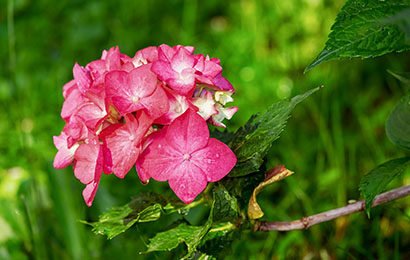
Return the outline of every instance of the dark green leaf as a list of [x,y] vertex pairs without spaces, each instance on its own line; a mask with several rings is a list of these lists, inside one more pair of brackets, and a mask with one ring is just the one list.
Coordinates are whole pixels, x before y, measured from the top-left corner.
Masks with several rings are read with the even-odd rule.
[[236,197],[238,201],[239,208],[244,208],[248,206],[249,200],[251,196],[253,191],[258,185],[258,184],[264,180],[264,170],[266,169],[261,169],[259,172],[253,173],[245,176],[232,178],[225,178],[221,181],[231,195]]
[[318,87],[303,94],[295,97],[288,101],[280,101],[270,106],[265,112],[260,115],[251,117],[248,122],[235,133],[235,136],[229,145],[237,157],[237,163],[229,175],[231,177],[243,176],[258,171],[263,162],[263,160],[274,141],[279,138],[280,134],[283,130],[292,110],[294,109],[297,104],[322,87]]
[[236,227],[231,223],[221,223],[213,228],[209,230],[209,231],[202,240],[201,244],[197,249],[202,252],[214,257],[217,259],[223,259],[232,252],[232,243],[234,239],[237,239],[238,233]]
[[230,132],[226,129],[224,131],[220,131],[217,129],[213,129],[215,130],[210,131],[210,137],[215,138],[224,143],[227,144],[231,142],[234,136],[234,133]]
[[215,222],[230,221],[238,216],[238,206],[237,201],[235,197],[231,196],[224,186],[220,184],[214,189],[213,198],[214,196],[213,211],[213,221]]
[[392,112],[389,117],[386,123],[386,133],[390,140],[397,145],[403,148],[410,149],[410,95],[408,95],[402,99]]
[[107,235],[108,239],[111,239],[130,228],[133,225],[138,222],[148,222],[157,220],[164,214],[169,214],[181,210],[188,209],[194,206],[195,202],[187,205],[183,203],[171,200],[163,196],[153,193],[145,193],[135,197],[129,204],[119,207],[115,207],[99,216],[99,221],[91,223],[84,221],[81,222],[83,223],[91,225],[94,233],[99,234]]
[[389,183],[396,177],[403,173],[408,166],[410,160],[409,156],[404,158],[396,159],[384,163],[380,165],[376,168],[371,171],[362,178],[359,187],[360,190],[365,199],[366,211],[369,217],[372,203],[375,196],[382,192]]
[[408,0],[387,0],[383,1],[375,0],[348,0],[339,13],[333,25],[324,49],[313,62],[306,68],[305,72],[319,64],[326,61],[344,58],[352,58],[354,57],[367,58],[378,56],[395,51],[400,52],[410,49],[409,39],[410,21],[410,6]]

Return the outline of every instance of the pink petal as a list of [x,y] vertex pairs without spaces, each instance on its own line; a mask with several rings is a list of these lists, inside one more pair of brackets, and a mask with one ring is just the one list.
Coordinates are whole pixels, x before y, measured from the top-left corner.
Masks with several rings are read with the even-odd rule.
[[103,84],[104,80],[104,77],[107,71],[107,65],[105,60],[95,60],[97,61],[93,61],[86,66],[87,69],[89,70],[94,82],[94,84],[98,85]]
[[69,94],[65,101],[64,101],[61,113],[61,117],[66,121],[75,113],[79,106],[83,104],[85,100],[83,96],[77,88],[74,88]]
[[89,71],[83,67],[78,65],[78,63],[75,63],[73,70],[74,79],[81,93],[85,93],[90,87],[92,82],[91,76]]
[[101,58],[106,61],[107,65],[108,71],[116,70],[120,69],[121,64],[120,60],[120,56],[119,47],[117,46],[109,49],[109,50],[104,56],[106,56]]
[[90,183],[85,186],[87,187],[83,190],[82,194],[85,201],[88,207],[91,207],[100,181],[101,175],[101,171],[100,173],[96,175],[95,179]]
[[172,58],[175,54],[175,50],[171,47],[165,44],[163,44],[158,47],[158,59],[163,61],[167,61],[170,62]]
[[113,164],[112,170],[116,176],[120,178],[124,178],[125,176],[136,162],[140,152],[140,145],[142,138],[145,134],[150,126],[147,121],[147,117],[143,114],[141,114],[140,119],[143,122],[139,125],[138,122],[132,114],[126,114],[125,117],[126,123],[122,126],[115,130],[115,132],[111,135],[106,137],[105,140],[107,147],[111,152],[111,156]]
[[88,93],[89,96],[92,100],[89,99],[89,101],[81,105],[76,113],[77,116],[81,118],[86,125],[91,129],[95,129],[107,116],[108,114],[106,110],[105,103],[103,98],[99,99],[95,94]]
[[145,97],[140,100],[140,103],[146,108],[146,112],[150,115],[149,116],[155,119],[160,117],[169,111],[169,104],[167,96],[161,85],[158,85],[154,92],[149,96]]
[[169,125],[174,119],[178,117],[185,112],[188,108],[197,109],[192,103],[187,100],[187,97],[180,95],[171,89],[169,88],[165,88],[165,90],[169,104],[169,109],[164,115],[157,119],[155,121],[156,124]]
[[159,79],[163,81],[167,81],[173,78],[177,77],[177,73],[173,70],[169,62],[161,61],[163,60],[158,60],[153,63],[151,68],[152,72],[153,72],[157,75]]
[[227,91],[232,91],[230,92],[234,93],[234,89],[232,85],[228,80],[221,76],[223,75],[220,73],[213,79],[214,83],[214,85],[218,87],[222,90]]
[[76,151],[74,156],[76,160],[74,167],[74,174],[82,183],[87,184],[93,181],[96,175],[102,172],[103,166],[103,157],[101,145],[99,143],[97,139],[92,139],[87,143],[81,144]]
[[[137,164],[137,170],[140,177],[142,181],[148,180],[149,176],[158,181],[165,181],[169,179],[171,173],[183,160],[183,155],[178,151],[174,149],[159,132],[156,137],[148,147],[144,151],[138,159]],[[162,129],[161,132],[166,131],[166,129]]]
[[188,204],[194,200],[206,187],[207,183],[207,178],[204,172],[198,167],[194,164],[188,161],[184,161],[184,162],[180,164],[173,168],[173,172],[170,173],[169,184],[171,188],[180,199],[184,202]]
[[142,108],[142,104],[140,104],[140,100],[152,94],[156,88],[157,82],[157,78],[155,74],[150,71],[150,65],[143,65],[127,73],[123,71],[114,71],[107,74],[105,80],[107,95],[112,101],[114,105],[122,115],[133,112]]
[[105,77],[105,85],[107,93],[108,98],[110,98],[114,105],[122,115],[128,113],[135,111],[137,108],[137,104],[132,101],[132,95],[127,82],[128,73],[124,71],[114,71],[108,73]]
[[205,120],[192,109],[188,109],[184,114],[174,120],[169,126],[166,133],[165,137],[170,145],[171,145],[177,150],[184,154],[187,153],[189,154],[202,148],[206,146],[208,142],[209,136],[209,131]]
[[154,61],[158,60],[158,51],[157,47],[150,46],[150,47],[145,48],[140,51],[141,52],[143,57],[150,63],[154,62]]
[[140,98],[148,96],[152,94],[156,87],[157,83],[157,78],[155,74],[151,72],[151,66],[152,65],[148,64],[147,65],[143,65],[131,71],[128,75],[128,83],[130,91],[131,94]]
[[179,74],[174,78],[172,78],[166,81],[169,86],[180,94],[183,95],[187,96],[191,96],[194,89],[196,85],[195,84],[195,70],[191,68],[186,68]]
[[67,140],[68,136],[63,132],[58,136],[54,136],[53,139],[55,145],[58,150],[58,151],[54,159],[53,165],[55,169],[60,169],[64,168],[72,163],[74,159],[74,155],[78,147],[78,145],[74,145],[69,148],[68,148],[67,144]]
[[63,86],[63,96],[66,100],[67,98],[73,89],[77,89],[77,86],[74,79],[70,81]]
[[205,119],[203,120],[208,120],[211,116],[218,113],[218,112],[215,108],[215,102],[211,93],[212,92],[206,91],[205,94],[201,97],[193,98],[192,102],[195,106],[199,108],[199,109],[198,113]]
[[214,138],[210,138],[207,146],[202,149],[192,153],[191,163],[192,162],[204,171],[207,177],[207,182],[214,182],[218,181],[227,175],[232,169],[235,165],[237,160],[234,154],[227,145]]
[[193,68],[194,66],[195,60],[193,56],[186,50],[184,48],[180,48],[176,53],[172,59],[171,62],[172,69],[179,73],[182,73],[182,71],[188,68]]
[[74,115],[72,116],[71,116],[69,121],[65,126],[63,131],[68,135],[67,142],[69,148],[75,143],[82,140],[86,139],[88,136],[88,130],[85,124],[82,120],[82,119],[75,115]]

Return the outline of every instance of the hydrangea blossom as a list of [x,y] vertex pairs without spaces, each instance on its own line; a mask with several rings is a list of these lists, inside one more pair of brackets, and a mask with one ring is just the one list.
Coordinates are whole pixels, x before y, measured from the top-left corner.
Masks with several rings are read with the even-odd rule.
[[136,163],[139,177],[143,182],[151,178],[160,181],[168,180],[172,189],[183,202],[190,203],[204,189],[207,183],[217,181],[226,176],[236,163],[235,156],[228,146],[210,137],[206,123],[224,127],[223,120],[230,119],[237,110],[237,107],[226,107],[227,102],[232,102],[233,87],[222,75],[222,70],[219,59],[194,53],[194,47],[177,45],[173,47],[162,45],[158,47],[149,47],[137,52],[133,58],[121,53],[117,46],[103,52],[101,58],[83,66],[76,63],[73,68],[73,79],[63,86],[64,102],[60,116],[67,123],[60,135],[54,137],[54,143],[58,151],[54,160],[54,166],[57,170],[73,164],[75,176],[86,186],[82,194],[87,205],[91,206],[103,172],[123,179]]
[[139,158],[137,162],[137,169],[142,181],[146,181],[150,177],[159,181],[169,181],[169,185],[178,197],[186,203],[192,202],[198,194],[205,189],[207,182],[215,182],[226,176],[236,163],[236,157],[227,145],[213,138],[209,138],[209,131],[204,119],[190,108],[182,115],[173,121],[170,125],[165,127],[161,130],[164,134],[155,137],[151,144],[146,148],[144,152]]

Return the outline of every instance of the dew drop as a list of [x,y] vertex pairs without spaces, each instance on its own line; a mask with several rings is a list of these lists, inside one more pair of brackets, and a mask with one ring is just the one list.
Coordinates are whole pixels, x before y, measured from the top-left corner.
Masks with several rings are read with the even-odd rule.
[[208,164],[209,163],[212,163],[212,160],[211,159],[207,159]]
[[216,158],[219,158],[220,155],[219,154],[215,154]]
[[143,185],[147,185],[149,182],[149,180],[145,180],[147,181],[141,181],[142,186]]

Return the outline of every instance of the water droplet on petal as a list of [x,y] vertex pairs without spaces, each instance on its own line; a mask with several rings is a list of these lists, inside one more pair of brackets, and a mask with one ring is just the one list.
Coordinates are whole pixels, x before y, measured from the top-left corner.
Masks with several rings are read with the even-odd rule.
[[211,159],[207,159],[208,164],[209,163],[212,163],[212,160]]
[[149,182],[149,180],[145,180],[147,181],[141,181],[142,186],[143,185],[147,185]]
[[215,154],[216,158],[219,158],[220,155],[219,154]]

